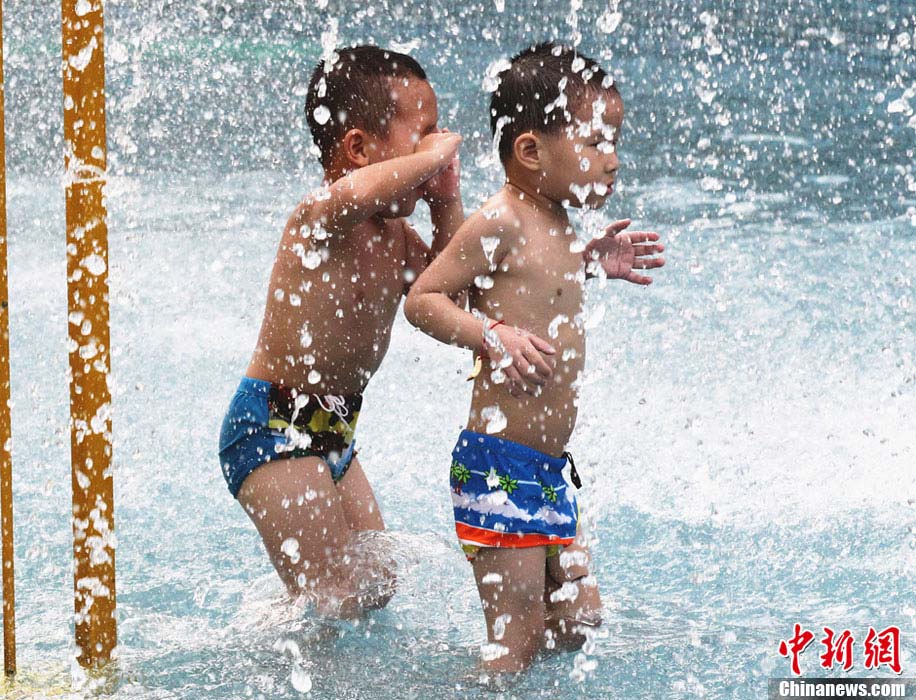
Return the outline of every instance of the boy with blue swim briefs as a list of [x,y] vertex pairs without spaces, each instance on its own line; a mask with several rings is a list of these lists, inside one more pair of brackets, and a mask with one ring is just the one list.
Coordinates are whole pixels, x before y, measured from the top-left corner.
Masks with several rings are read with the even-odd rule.
[[[583,643],[585,628],[600,623],[600,600],[581,533],[575,490],[581,483],[566,447],[576,420],[579,379],[584,367],[583,282],[590,277],[619,278],[645,286],[652,281],[636,271],[664,265],[657,233],[625,232],[629,219],[610,224],[603,235],[584,245],[578,241],[567,215],[567,207],[601,207],[612,190],[619,170],[616,149],[623,119],[623,102],[610,77],[595,62],[565,47],[543,44],[519,53],[502,73],[491,101],[491,123],[506,176],[505,186],[464,223],[453,240],[419,278],[408,295],[405,312],[412,323],[439,340],[472,349],[479,355],[469,420],[453,452],[450,479],[457,535],[472,564],[489,632],[484,662],[494,672],[525,669],[541,646],[575,648]],[[455,305],[449,298],[469,289],[470,313]]]
[[[224,418],[219,443],[220,464],[230,490],[255,524],[275,568],[291,595],[308,594],[323,613],[349,616],[386,603],[394,591],[394,575],[381,555],[362,552],[358,533],[385,529],[376,501],[355,452],[354,433],[362,406],[362,392],[385,356],[398,303],[432,256],[442,249],[463,220],[457,156],[460,136],[438,129],[437,100],[421,66],[408,56],[368,45],[341,49],[319,63],[310,79],[305,114],[324,169],[323,185],[297,205],[284,229],[271,274],[264,318],[253,357]],[[428,203],[434,231],[431,251],[403,217],[411,214],[420,198]]]

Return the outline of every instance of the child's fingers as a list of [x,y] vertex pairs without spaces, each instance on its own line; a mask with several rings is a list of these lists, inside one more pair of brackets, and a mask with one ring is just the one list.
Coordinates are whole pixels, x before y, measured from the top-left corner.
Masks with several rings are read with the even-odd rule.
[[608,225],[605,229],[605,233],[618,233],[623,230],[627,228],[631,223],[631,219],[622,219],[624,220],[619,220]]
[[523,377],[526,385],[531,385],[544,386],[545,381],[533,364],[528,363],[524,370],[520,369],[520,373]]
[[533,374],[527,374],[523,379],[520,385],[522,391],[527,394],[534,396],[538,396],[543,384],[542,380],[540,383],[532,380]]
[[509,366],[504,370],[507,380],[507,389],[512,396],[518,397],[522,393],[521,388],[524,384],[517,370],[514,366]]
[[649,285],[653,282],[652,278],[647,277],[639,275],[635,273],[631,272],[627,279],[629,282],[645,286]]
[[660,244],[656,245],[639,245],[635,247],[635,256],[645,256],[654,255],[663,252],[665,249],[664,245]]
[[633,243],[641,243],[659,241],[659,234],[655,232],[639,231],[629,231],[628,235]]
[[524,357],[528,361],[527,376],[531,376],[531,381],[543,385],[545,378],[549,378],[552,374],[552,370],[544,360],[542,355],[533,346],[529,349],[523,351]]
[[514,365],[524,383],[543,384],[544,380],[538,375],[538,370],[529,360],[523,350],[514,357]]
[[658,257],[654,258],[640,259],[635,262],[634,266],[638,269],[651,269],[664,266],[665,262],[664,258]]
[[556,349],[546,341],[533,334],[527,336],[529,341],[539,353],[550,355],[556,354]]

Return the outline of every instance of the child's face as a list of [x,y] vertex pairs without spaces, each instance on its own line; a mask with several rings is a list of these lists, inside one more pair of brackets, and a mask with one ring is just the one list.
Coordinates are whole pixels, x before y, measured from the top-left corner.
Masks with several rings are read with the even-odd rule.
[[[392,79],[391,88],[396,107],[395,115],[390,122],[387,137],[378,137],[376,162],[412,154],[423,137],[437,130],[438,111],[436,97],[429,83],[419,78]],[[392,216],[406,216],[412,213],[420,196],[420,190],[415,190],[409,196],[394,204],[387,215]]]
[[540,188],[544,194],[558,201],[568,200],[570,206],[579,207],[600,208],[611,193],[616,180],[619,164],[616,150],[624,115],[623,102],[616,93],[603,92],[581,106],[572,123],[559,133],[543,136],[541,142],[542,181]]

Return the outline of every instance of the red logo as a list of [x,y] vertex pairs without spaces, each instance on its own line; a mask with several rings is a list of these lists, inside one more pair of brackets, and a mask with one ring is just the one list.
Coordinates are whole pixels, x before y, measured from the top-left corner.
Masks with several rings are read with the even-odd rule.
[[899,640],[900,630],[895,626],[891,626],[880,632],[876,631],[870,627],[864,644],[865,652],[865,669],[876,669],[882,665],[887,665],[895,674],[900,674],[902,670],[899,659]]
[[792,670],[795,675],[801,675],[799,663],[799,656],[814,639],[814,634],[807,630],[802,630],[801,625],[797,623],[794,626],[794,636],[788,642],[784,640],[780,642],[779,649],[779,653],[785,657],[792,655]]
[[[875,669],[885,665],[897,674],[901,673],[899,636],[901,631],[895,625],[878,632],[870,626],[863,645],[865,669]],[[829,627],[823,627],[824,637],[819,641],[826,649],[820,656],[820,666],[826,669],[833,669],[836,665],[846,671],[850,671],[854,663],[854,651],[855,637],[849,629],[837,633]],[[778,649],[781,656],[791,659],[792,673],[797,676],[801,675],[799,657],[815,638],[814,633],[795,623],[793,636],[789,639],[780,641]]]
[[820,642],[826,647],[826,651],[821,655],[821,666],[826,669],[832,669],[835,663],[842,666],[843,670],[848,671],[853,667],[853,650],[854,638],[852,634],[849,630],[843,630],[835,639],[833,630],[828,627],[824,627],[825,638]]

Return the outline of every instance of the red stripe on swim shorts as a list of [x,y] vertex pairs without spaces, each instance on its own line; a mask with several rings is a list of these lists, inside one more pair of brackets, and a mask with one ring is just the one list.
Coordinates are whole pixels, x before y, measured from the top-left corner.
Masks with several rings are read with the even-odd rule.
[[459,539],[464,544],[469,544],[487,547],[522,548],[546,545],[571,545],[575,538],[562,538],[555,536],[534,533],[526,534],[519,534],[495,531],[472,527],[456,521],[456,531]]

